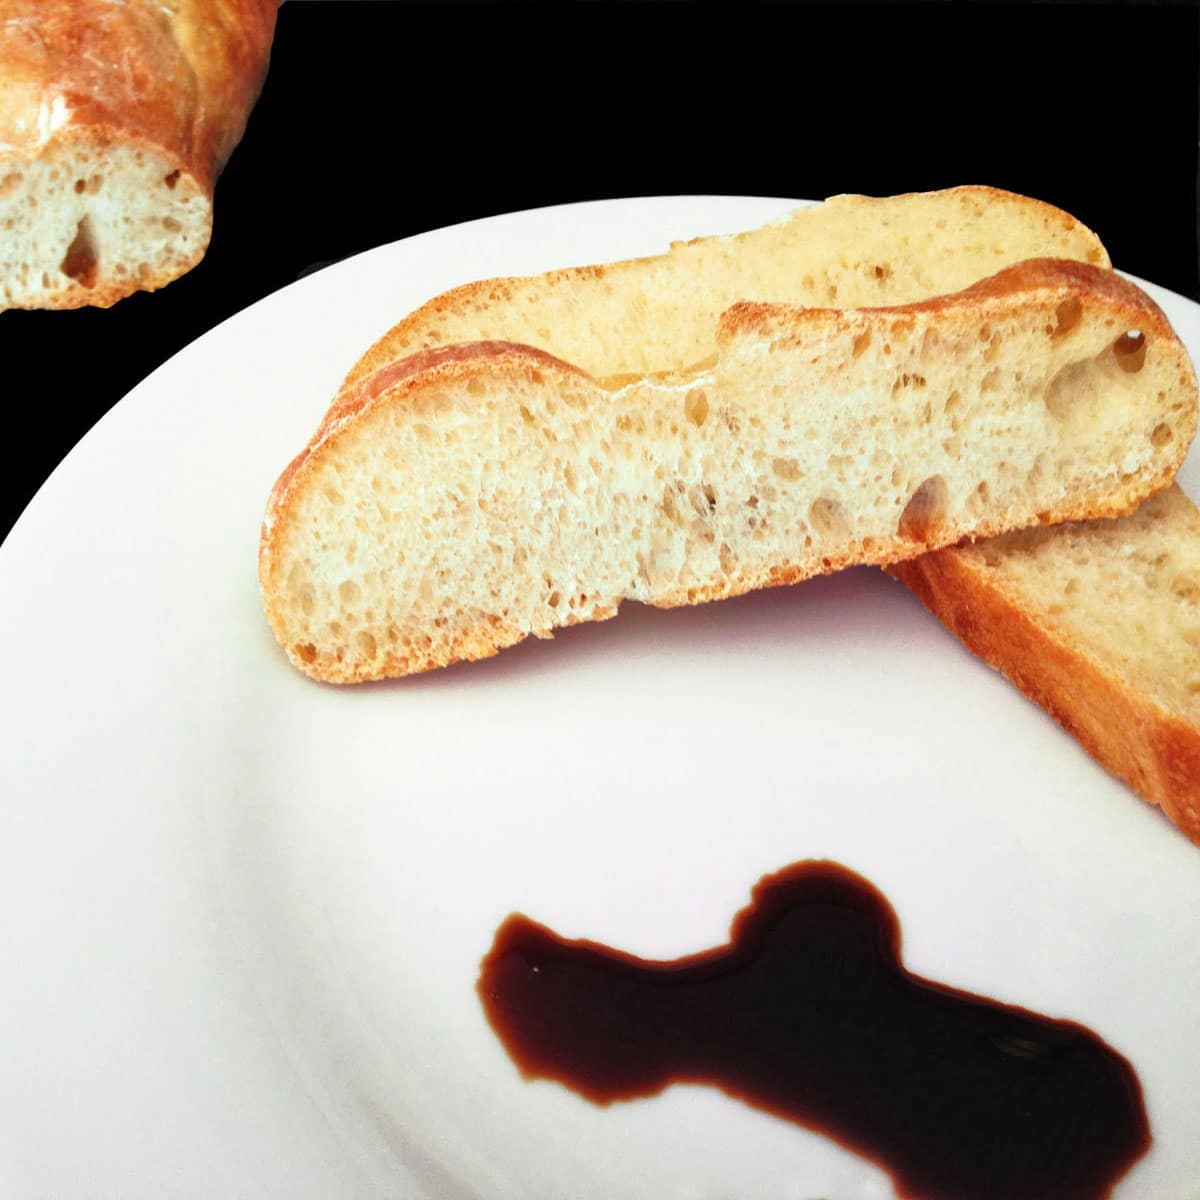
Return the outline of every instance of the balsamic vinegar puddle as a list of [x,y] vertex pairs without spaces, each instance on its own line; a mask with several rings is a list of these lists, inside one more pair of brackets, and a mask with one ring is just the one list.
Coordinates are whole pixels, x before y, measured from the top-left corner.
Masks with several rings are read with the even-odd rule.
[[1129,1062],[1087,1028],[957,990],[910,974],[900,962],[900,925],[887,899],[868,881],[834,862],[797,863],[759,881],[749,906],[735,916],[729,944],[673,961],[651,962],[596,943],[566,940],[519,914],[503,922],[483,963],[477,988],[488,1020],[524,1077],[555,1080],[600,1106],[656,1095],[674,1083],[709,1084],[754,1107],[823,1134],[882,1167],[906,1200],[1101,1200],[1151,1142],[1139,1081]]

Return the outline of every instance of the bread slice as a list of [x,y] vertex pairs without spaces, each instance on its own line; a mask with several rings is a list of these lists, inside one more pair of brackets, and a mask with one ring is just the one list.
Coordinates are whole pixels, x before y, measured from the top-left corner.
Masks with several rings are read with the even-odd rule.
[[1162,810],[1190,838],[1200,844],[1200,510],[1174,485],[1118,521],[1101,520],[1026,531],[932,553],[890,568],[968,648],[999,670],[1068,730],[1101,764]]
[[676,243],[666,255],[549,272],[545,275],[470,283],[435,298],[404,319],[372,346],[347,376],[351,386],[404,355],[460,341],[505,340],[541,347],[600,379],[682,369],[711,357],[719,315],[739,301],[778,302],[840,308],[901,305],[960,290],[1020,260],[1056,256],[1109,267],[1109,258],[1098,237],[1068,213],[1042,202],[989,187],[968,186],[882,198],[840,195],[755,231]]
[[[1030,199],[986,188],[965,187],[936,193],[888,198],[836,197],[791,219],[752,233],[680,244],[665,257],[468,285],[431,301],[402,322],[361,360],[350,379],[359,378],[392,353],[440,344],[443,337],[515,336],[588,364],[601,377],[633,369],[676,369],[713,351],[714,308],[737,299],[779,299],[820,304],[829,293],[847,307],[880,302],[881,292],[900,301],[951,289],[1001,262],[1048,254],[1105,265],[1109,259],[1097,237],[1064,212]],[[1097,758],[1194,838],[1200,794],[1200,713],[1163,701],[1162,681],[1200,676],[1186,631],[1191,601],[1186,584],[1178,596],[1133,579],[1118,602],[1094,613],[1095,624],[1059,629],[1066,609],[1035,602],[1035,594],[1052,595],[1059,586],[1058,530],[1072,547],[1084,543],[1093,578],[1120,578],[1146,550],[1140,544],[1143,524],[1151,518],[1184,560],[1196,531],[1189,501],[1173,490],[1143,516],[1011,534],[986,544],[997,569],[977,570],[978,553],[969,546],[946,548],[893,569],[965,641],[1051,712]],[[1161,628],[1172,653],[1139,670],[1113,668],[1113,647],[1128,638],[1127,625]],[[1020,559],[1024,591],[996,587],[1009,556]]]
[[279,0],[174,0],[169,4],[99,2],[95,0],[0,0],[0,308],[66,308],[110,305],[133,292],[159,288],[193,267],[205,253],[211,233],[213,194],[217,175],[239,140],[265,74]]
[[268,619],[295,664],[317,679],[345,682],[400,675],[475,657],[576,622],[611,617],[625,598],[665,607],[724,597],[854,564],[893,562],[958,540],[1036,524],[1125,512],[1170,481],[1196,428],[1196,380],[1185,350],[1152,300],[1110,271],[1061,260],[1035,260],[1007,270],[962,292],[896,308],[845,310],[740,303],[720,318],[713,365],[676,376],[647,377],[607,390],[590,375],[539,350],[503,342],[458,345],[403,358],[342,392],[314,439],[277,482],[263,527],[259,575]]

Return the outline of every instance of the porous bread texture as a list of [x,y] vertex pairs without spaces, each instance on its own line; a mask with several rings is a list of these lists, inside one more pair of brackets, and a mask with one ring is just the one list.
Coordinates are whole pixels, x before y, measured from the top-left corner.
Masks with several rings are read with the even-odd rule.
[[1004,674],[1059,721],[1101,764],[1165,813],[1188,837],[1200,844],[1200,513],[1177,486],[1171,486],[1119,521],[1099,520],[1010,533],[985,542],[934,552],[890,568],[966,646]]
[[1020,260],[1054,256],[1109,267],[1108,255],[1097,237],[1072,216],[1048,204],[989,187],[967,186],[884,198],[841,194],[752,232],[675,243],[666,255],[550,272],[541,276],[486,280],[450,290],[409,315],[372,346],[346,377],[352,386],[393,360],[418,351],[462,341],[507,340],[543,348],[600,379],[684,370],[711,358],[719,314],[740,301],[780,302],[839,308],[901,305],[960,290]]
[[0,308],[107,306],[136,290],[155,290],[191,269],[204,255],[211,235],[212,209],[210,198],[172,156],[159,148],[127,139],[117,142],[89,131],[80,131],[45,147],[35,160],[18,162],[0,154]]
[[536,350],[499,342],[450,347],[401,360],[340,396],[311,444],[277,483],[263,528],[259,571],[268,618],[295,665],[318,679],[345,682],[398,675],[489,655],[528,636],[549,636],[556,627],[613,616],[625,598],[665,607],[729,596],[856,563],[888,563],[960,540],[1033,524],[1125,511],[1171,479],[1196,426],[1195,380],[1187,356],[1152,301],[1112,273],[1071,263],[1042,261],[1019,265],[958,295],[896,309],[834,310],[740,304],[721,319],[716,365],[685,379],[642,379],[608,391],[583,372]]

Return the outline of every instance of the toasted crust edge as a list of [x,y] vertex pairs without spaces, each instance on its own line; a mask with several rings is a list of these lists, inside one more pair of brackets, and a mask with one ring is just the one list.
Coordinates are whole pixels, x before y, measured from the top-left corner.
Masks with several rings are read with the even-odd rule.
[[964,289],[900,306],[850,309],[821,308],[780,303],[739,302],[721,314],[718,340],[743,333],[779,336],[797,311],[826,313],[835,318],[847,312],[862,314],[894,314],[897,320],[911,314],[935,314],[973,302],[987,309],[1018,293],[1049,291],[1067,298],[1079,291],[1110,305],[1129,322],[1129,328],[1164,338],[1183,347],[1162,309],[1146,292],[1114,271],[1075,260],[1043,257],[1012,264]]
[[1128,686],[1119,676],[1031,614],[954,547],[886,567],[965,647],[1009,680],[1079,742],[1088,754],[1145,800],[1158,807],[1190,839],[1200,846],[1200,730],[1163,706]]

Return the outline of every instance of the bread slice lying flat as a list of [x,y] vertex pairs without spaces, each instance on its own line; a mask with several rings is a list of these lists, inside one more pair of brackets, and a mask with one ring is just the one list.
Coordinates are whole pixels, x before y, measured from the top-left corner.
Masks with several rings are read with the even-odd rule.
[[241,136],[266,71],[278,0],[0,0],[0,308],[67,308],[110,305],[133,292],[160,288],[200,262],[210,239],[215,179]]
[[[923,298],[986,275],[999,263],[1050,254],[1105,265],[1110,260],[1096,236],[1062,211],[1034,200],[987,188],[967,187],[934,193],[884,198],[836,197],[791,219],[735,238],[713,238],[682,244],[661,258],[555,272],[529,279],[489,281],[460,288],[431,301],[402,322],[363,358],[352,380],[398,350],[439,345],[444,338],[514,337],[585,362],[601,377],[638,369],[670,370],[701,360],[715,348],[713,308],[737,299],[778,299],[811,304],[826,303],[833,286],[837,303],[850,307]],[[1187,605],[1189,601],[1136,581],[1088,627],[1055,632],[1060,612],[1025,598],[1018,604],[997,594],[994,571],[974,571],[971,547],[950,547],[930,559],[930,578],[953,581],[954,605],[921,581],[923,558],[895,571],[961,636],[1053,712],[1096,758],[1195,837],[1194,813],[1200,802],[1200,764],[1189,749],[1200,735],[1198,714],[1164,704],[1155,672],[1110,672],[1099,687],[1097,662],[1107,662],[1129,623],[1160,626],[1162,604]],[[1084,539],[1095,578],[1119,577],[1142,551],[1140,515],[1115,522],[1073,526],[1061,535],[1074,543]],[[1056,527],[1014,534],[989,544],[989,556],[1001,563],[1019,555],[1027,588],[1051,594],[1059,587]],[[1038,637],[995,636],[983,651],[981,628],[993,619],[1009,630],[1040,621]],[[1172,539],[1181,546],[1196,536],[1173,499],[1168,516]],[[1193,674],[1188,653],[1179,645],[1173,668],[1165,657],[1154,669],[1177,678]],[[1098,710],[1111,701],[1115,713],[1136,712],[1136,720],[1098,720]],[[1048,654],[1056,668],[1054,690],[1044,681]],[[1026,539],[1040,547],[1038,556],[1021,552]]]
[[961,293],[890,309],[831,310],[755,304],[734,305],[719,321],[715,364],[690,374],[642,378],[608,391],[588,374],[540,351],[508,343],[470,343],[409,356],[343,391],[307,449],[285,470],[272,495],[262,532],[260,578],[268,619],[295,664],[318,679],[345,682],[400,675],[479,657],[556,627],[612,616],[625,598],[665,607],[729,596],[858,563],[891,563],[959,540],[1037,524],[1123,513],[1172,479],[1196,426],[1196,380],[1183,347],[1152,300],[1110,271],[1062,260],[1037,260],[1015,266]]
[[1118,521],[1095,521],[1027,531],[933,553],[891,568],[967,647],[1005,675],[1060,722],[1100,763],[1164,812],[1186,834],[1200,844],[1200,510],[1174,485]]
[[1073,217],[1049,204],[988,187],[963,187],[882,198],[840,195],[754,231],[675,244],[666,255],[553,271],[540,276],[487,280],[458,287],[428,302],[379,339],[348,374],[351,385],[406,354],[460,341],[505,340],[541,347],[600,379],[682,369],[711,357],[719,315],[739,301],[779,302],[841,308],[907,304],[962,289],[1022,259],[1057,256],[1109,267],[1109,258],[1098,237]]

